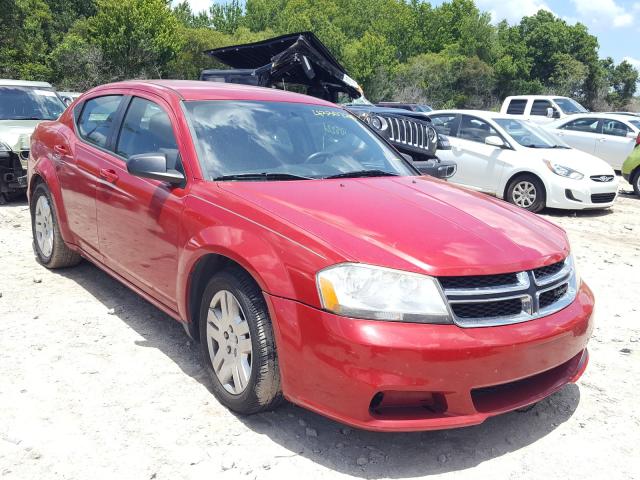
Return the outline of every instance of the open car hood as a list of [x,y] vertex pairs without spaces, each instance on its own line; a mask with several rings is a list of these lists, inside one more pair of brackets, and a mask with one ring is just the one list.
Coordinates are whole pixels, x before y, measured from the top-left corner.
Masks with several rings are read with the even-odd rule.
[[362,96],[362,90],[358,83],[349,76],[340,64],[314,34],[310,32],[300,32],[285,35],[253,43],[231,46],[205,51],[209,55],[226,65],[236,69],[254,70],[254,74],[259,80],[260,85],[267,86],[283,81],[288,83],[305,85],[311,88],[325,88],[335,92],[344,92],[354,99]]

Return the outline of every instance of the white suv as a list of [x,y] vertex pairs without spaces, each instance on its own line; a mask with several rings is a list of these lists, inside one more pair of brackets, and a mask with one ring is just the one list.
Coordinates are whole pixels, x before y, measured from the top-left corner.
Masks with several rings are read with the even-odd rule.
[[519,117],[539,123],[546,123],[575,114],[586,113],[588,110],[571,98],[559,96],[533,95],[524,95],[520,96],[510,96],[505,99],[501,108],[500,113]]
[[458,110],[446,110],[427,113],[438,133],[448,136],[452,149],[438,151],[439,158],[455,161],[458,167],[456,172],[448,181],[496,196],[535,213],[545,207],[568,209],[590,209],[611,207],[617,195],[619,181],[611,167],[595,156],[573,149],[549,132],[530,122],[493,112]]

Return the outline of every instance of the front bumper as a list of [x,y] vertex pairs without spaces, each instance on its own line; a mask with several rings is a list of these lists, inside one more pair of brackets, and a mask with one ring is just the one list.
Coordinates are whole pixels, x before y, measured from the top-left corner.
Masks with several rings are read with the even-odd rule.
[[[560,177],[547,187],[547,207],[563,209],[595,209],[612,207],[617,197],[619,182],[619,178],[615,177],[613,181],[600,183],[587,178],[580,180],[565,179]],[[609,193],[612,199],[605,202],[593,200]]]
[[585,284],[581,284],[576,300],[566,308],[550,316],[528,322],[500,327],[462,328],[455,325],[430,325],[361,320],[337,316],[291,300],[266,295],[274,323],[284,395],[291,401],[341,422],[363,429],[383,431],[414,431],[450,428],[479,424],[489,417],[537,402],[580,377],[589,361],[586,346],[592,330],[593,295]]

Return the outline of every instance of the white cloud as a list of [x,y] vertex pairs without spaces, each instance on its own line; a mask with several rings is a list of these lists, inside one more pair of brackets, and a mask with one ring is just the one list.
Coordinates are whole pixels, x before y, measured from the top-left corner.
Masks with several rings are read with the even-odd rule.
[[[187,0],[191,8],[194,13],[198,13],[205,10],[208,10],[213,2],[212,0]],[[172,3],[174,5],[180,3],[180,0],[173,0]]]
[[523,16],[528,16],[533,15],[540,10],[552,11],[543,0],[523,0],[515,1],[493,0],[476,0],[476,5],[482,10],[490,12],[494,23],[498,23],[505,18],[510,24],[518,23]]
[[[624,8],[617,4],[615,0],[571,0],[581,21],[589,25],[601,27],[608,27],[612,26],[618,28],[630,26],[634,23],[634,17],[627,8]],[[635,10],[639,4],[635,3],[632,8]]]
[[626,56],[622,58],[629,63],[637,69],[640,70],[640,59],[638,59],[628,56]]

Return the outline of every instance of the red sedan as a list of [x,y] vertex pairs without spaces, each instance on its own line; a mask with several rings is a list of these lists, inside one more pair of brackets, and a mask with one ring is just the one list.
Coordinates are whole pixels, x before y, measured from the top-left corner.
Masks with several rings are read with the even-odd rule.
[[226,84],[178,81],[134,81],[100,86],[81,96],[57,121],[41,123],[32,138],[28,185],[35,248],[39,261],[48,268],[70,267],[85,257],[183,324],[189,335],[199,342],[217,399],[233,411],[248,414],[274,408],[283,398],[345,423],[371,430],[402,431],[436,429],[478,424],[490,416],[533,404],[583,374],[588,358],[586,347],[592,328],[593,295],[576,272],[565,233],[551,223],[502,202],[419,175],[407,161],[356,118],[337,106],[311,97],[276,90]]

